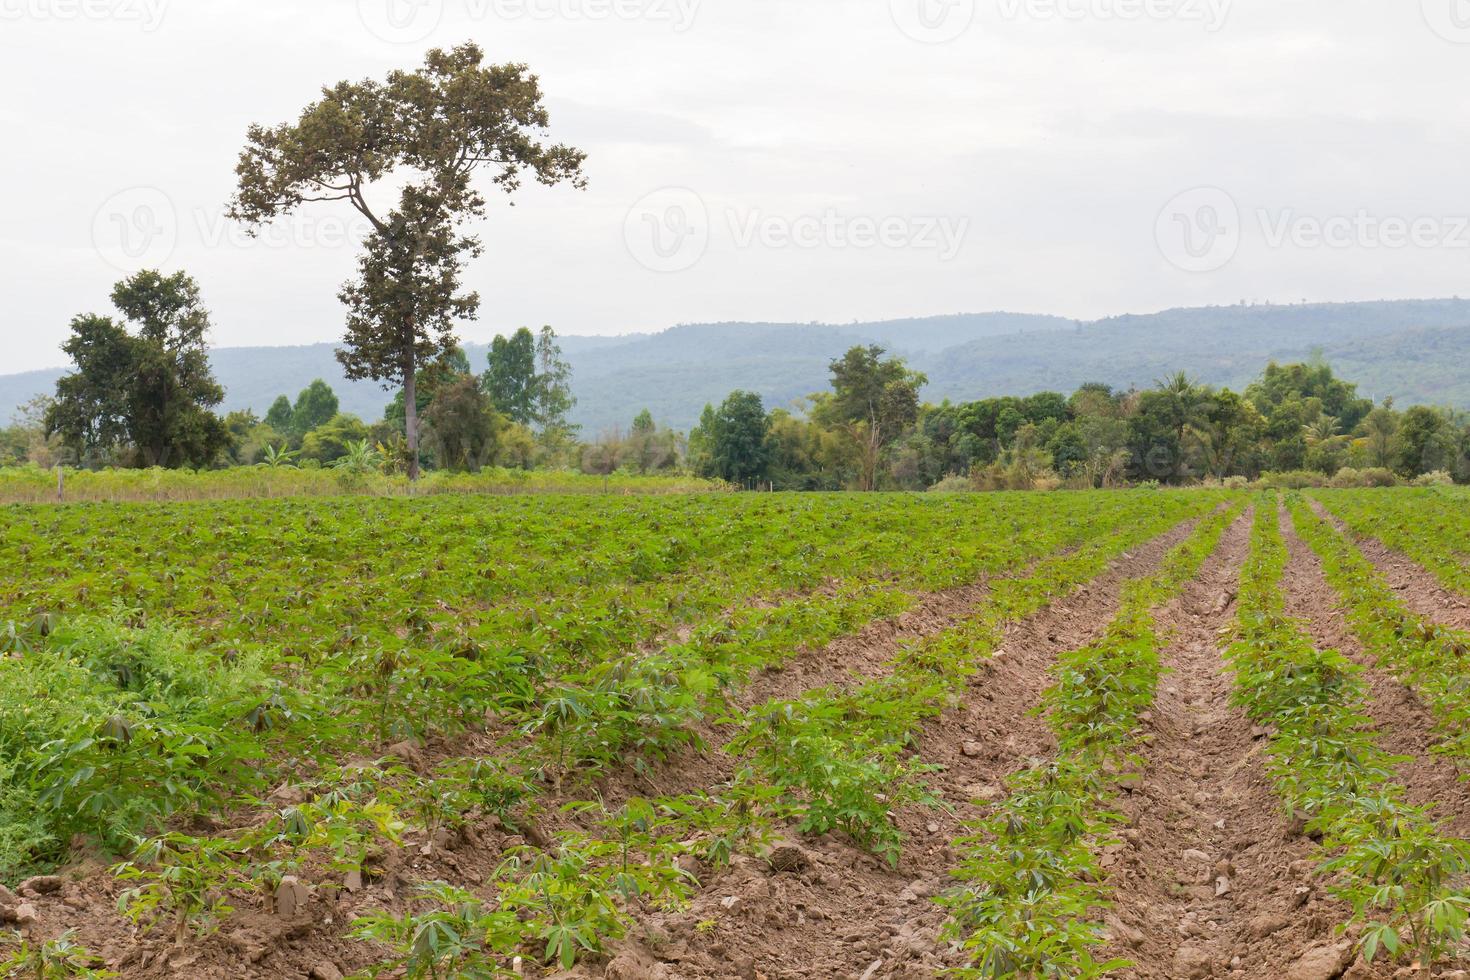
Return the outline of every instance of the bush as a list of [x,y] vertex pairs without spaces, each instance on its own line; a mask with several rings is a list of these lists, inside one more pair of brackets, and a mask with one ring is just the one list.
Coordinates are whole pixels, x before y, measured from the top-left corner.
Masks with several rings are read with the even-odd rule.
[[[135,834],[160,828],[171,816],[259,785],[270,773],[261,763],[268,731],[257,731],[275,683],[256,655],[235,655],[228,661],[196,646],[187,634],[159,625],[140,627],[101,617],[78,617],[55,624],[52,633],[25,637],[23,655],[0,659],[0,741],[7,757],[0,767],[0,878],[8,878],[61,856],[66,840],[79,833],[111,847],[123,847]],[[280,696],[287,711],[296,696],[287,691]]]
[[1360,470],[1349,467],[1339,470],[1330,482],[1331,487],[1348,489],[1353,488],[1392,487],[1398,485],[1399,481],[1393,472],[1385,468],[1368,468]]
[[1363,486],[1384,488],[1397,486],[1400,482],[1396,475],[1389,469],[1381,467],[1369,468],[1362,471]]
[[1270,472],[1262,474],[1258,484],[1262,489],[1295,490],[1324,487],[1328,485],[1328,478],[1324,473],[1312,471],[1297,470],[1277,473]]
[[1421,475],[1415,479],[1413,485],[1419,487],[1444,486],[1452,486],[1454,482],[1453,476],[1444,470],[1438,470]]
[[961,493],[974,492],[976,488],[970,479],[963,476],[952,475],[944,478],[929,488],[928,492],[937,493]]

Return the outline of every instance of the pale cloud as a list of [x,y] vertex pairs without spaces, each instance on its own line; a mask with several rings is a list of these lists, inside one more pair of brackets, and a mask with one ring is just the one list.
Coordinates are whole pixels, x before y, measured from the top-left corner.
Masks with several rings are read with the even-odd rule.
[[[1091,317],[1189,304],[1446,295],[1465,291],[1466,251],[1448,246],[1385,248],[1377,231],[1340,247],[1314,246],[1310,232],[1366,213],[1375,225],[1429,218],[1448,230],[1470,207],[1462,175],[1470,124],[1457,105],[1470,77],[1470,45],[1440,0],[737,0],[0,0],[0,120],[12,137],[0,161],[0,249],[4,262],[0,373],[54,365],[71,315],[101,308],[129,256],[98,237],[120,228],[105,202],[127,201],[122,227],[169,229],[149,253],[200,278],[224,346],[335,339],[343,316],[334,295],[353,267],[351,213],[307,210],[264,243],[242,239],[221,218],[246,125],[289,119],[326,84],[417,64],[426,48],[475,39],[496,59],[528,62],[548,90],[555,136],[588,150],[589,191],[529,187],[513,209],[495,200],[483,230],[487,251],[466,276],[485,301],[481,321],[464,330],[472,339],[521,324],[552,323],[565,333],[619,333],[707,319],[846,320],[1002,309]],[[1222,267],[1188,273],[1158,238],[1170,202],[1197,188],[1221,189],[1239,217]],[[631,210],[647,200],[686,202],[650,217]],[[705,222],[689,239],[686,218]]]

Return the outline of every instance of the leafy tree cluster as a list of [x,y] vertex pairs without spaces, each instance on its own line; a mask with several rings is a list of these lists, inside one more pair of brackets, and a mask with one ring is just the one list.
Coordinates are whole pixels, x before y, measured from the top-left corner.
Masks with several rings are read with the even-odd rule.
[[1446,409],[1417,406],[1400,413],[1389,403],[1376,406],[1322,362],[1271,366],[1242,393],[1198,384],[1181,372],[1146,390],[1119,391],[1102,384],[1088,384],[1069,395],[1053,392],[930,405],[918,402],[922,377],[876,347],[856,347],[832,364],[832,390],[811,396],[806,413],[766,412],[757,395],[736,391],[720,406],[707,406],[699,426],[690,436],[688,466],[697,473],[743,485],[790,489],[921,489],[938,485],[962,485],[985,489],[1113,486],[1143,482],[1182,484],[1300,471],[1322,476],[1378,480],[1452,479],[1470,483],[1470,418]]
[[543,325],[538,335],[523,326],[509,337],[498,336],[493,340],[488,357],[488,367],[480,381],[486,394],[499,411],[516,424],[536,429],[544,435],[571,435],[575,431],[566,418],[576,402],[570,388],[571,368],[563,357],[553,328]]
[[735,391],[718,407],[706,405],[699,425],[689,436],[690,465],[695,473],[746,486],[770,486],[777,489],[836,489],[846,486],[864,490],[878,489],[884,482],[892,450],[920,419],[919,393],[926,379],[897,358],[885,358],[881,346],[858,346],[831,363],[832,390],[811,396],[805,419],[783,411],[767,414],[759,394]]
[[[404,394],[391,403],[382,421],[371,424],[341,411],[337,394],[320,378],[294,396],[279,395],[262,420],[250,411],[235,411],[222,418],[214,412],[224,394],[211,374],[206,346],[210,321],[195,282],[182,272],[166,276],[150,269],[119,283],[112,293],[120,318],[84,314],[72,320],[72,334],[64,346],[75,368],[59,381],[55,396],[32,402],[0,435],[0,463],[192,467],[243,465],[342,465],[351,458],[410,473],[413,464],[463,472],[491,465],[519,467],[575,465],[581,448],[567,415],[573,404],[570,373],[553,329],[545,326],[536,336],[525,328],[496,344],[485,372],[477,376],[457,344],[416,370],[413,391],[422,444],[410,455]],[[660,450],[641,431],[640,472],[672,468],[680,459],[682,444],[664,430]],[[508,400],[508,411],[496,403],[497,391],[529,392],[524,403]],[[503,352],[519,347],[530,355],[507,362]]]
[[607,475],[617,472],[640,475],[673,473],[682,469],[687,451],[687,442],[681,434],[656,423],[651,413],[645,408],[634,420],[629,431],[615,430],[601,434],[596,440],[580,447],[580,468],[587,473]]
[[44,434],[56,436],[76,462],[92,464],[107,462],[165,467],[198,466],[211,463],[229,441],[223,421],[210,410],[223,400],[223,392],[210,370],[207,347],[210,319],[195,281],[183,273],[167,275],[147,269],[117,284],[110,296],[118,317],[85,313],[71,320],[71,335],[62,347],[75,369],[58,382],[55,399],[44,410]]
[[[463,350],[456,345],[417,369],[413,388],[420,438],[414,453],[419,468],[464,472],[490,465],[524,468],[564,463],[557,456],[576,433],[565,417],[574,402],[570,392],[570,375],[553,330],[548,325],[536,336],[524,327],[509,339],[497,337],[485,371],[477,376]],[[371,424],[339,411],[339,400],[325,380],[317,379],[293,399],[284,394],[278,397],[262,421],[249,412],[233,412],[225,421],[235,440],[230,461],[245,464],[261,462],[336,465],[360,445],[370,445],[384,469],[410,471],[405,392],[399,392],[379,422]]]

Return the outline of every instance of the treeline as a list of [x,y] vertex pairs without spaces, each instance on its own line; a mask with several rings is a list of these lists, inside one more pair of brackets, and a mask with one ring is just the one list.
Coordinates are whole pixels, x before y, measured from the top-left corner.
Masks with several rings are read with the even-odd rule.
[[[214,412],[225,395],[210,371],[206,341],[211,319],[188,275],[144,271],[116,285],[112,294],[116,316],[86,314],[74,318],[64,350],[73,362],[73,371],[59,381],[54,397],[32,401],[0,436],[0,463],[66,464],[88,468],[218,468],[249,465],[334,467],[355,472],[406,473],[411,459],[404,394],[401,389],[380,420],[369,422],[341,411],[337,394],[320,378],[293,397],[283,393],[261,419],[252,411]],[[524,328],[508,338],[496,338],[482,374],[474,371],[463,351],[454,346],[415,372],[419,466],[453,472],[476,472],[485,467],[567,469],[580,463],[580,444],[567,416],[575,403],[570,391],[570,373],[550,326],[537,335]]]
[[322,379],[296,394],[282,393],[262,419],[250,410],[216,414],[224,394],[210,371],[206,343],[210,318],[190,277],[144,271],[116,285],[112,297],[116,315],[78,315],[64,348],[75,369],[58,383],[55,396],[32,403],[0,436],[0,463],[102,467],[226,468],[240,465],[330,467],[352,473],[406,474],[415,459],[419,468],[459,474],[489,468],[707,477],[744,487],[786,490],[1056,489],[1271,479],[1288,483],[1391,484],[1399,482],[1470,482],[1470,419],[1451,410],[1374,404],[1322,362],[1271,366],[1242,393],[1204,386],[1179,373],[1146,390],[1119,391],[1102,384],[1085,385],[1069,395],[1056,392],[933,405],[920,400],[926,378],[877,346],[856,346],[831,364],[830,388],[791,408],[768,410],[758,395],[740,390],[706,410],[687,438],[642,413],[628,427],[585,440],[567,418],[574,405],[570,373],[551,327],[496,338],[479,372],[454,344],[414,372],[418,451],[409,449],[409,418],[402,389],[381,419],[369,421],[341,412],[337,395]]
[[1399,412],[1390,401],[1377,406],[1321,362],[1271,366],[1242,393],[1201,385],[1180,373],[1149,389],[1120,391],[1103,384],[1086,384],[1070,395],[1054,392],[935,405],[920,404],[918,393],[925,379],[876,347],[856,348],[832,365],[832,390],[811,396],[804,411],[765,410],[758,395],[735,391],[719,406],[706,407],[700,426],[690,435],[688,463],[694,473],[777,490],[896,489],[1083,489],[1152,483],[1178,485],[1266,480],[1283,484],[1391,485],[1402,482],[1470,483],[1470,416],[1420,405]]

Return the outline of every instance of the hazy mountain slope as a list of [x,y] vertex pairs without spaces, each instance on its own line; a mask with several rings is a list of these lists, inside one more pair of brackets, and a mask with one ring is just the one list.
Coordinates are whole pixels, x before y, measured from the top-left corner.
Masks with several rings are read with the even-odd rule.
[[[1303,359],[1319,349],[1344,375],[1360,382],[1364,393],[1411,403],[1449,404],[1470,408],[1470,376],[1461,368],[1470,353],[1470,301],[1450,300],[1180,309],[1080,324],[1063,318],[1001,313],[953,316],[842,325],[721,323],[679,326],[661,333],[614,338],[562,337],[579,402],[575,417],[588,434],[628,423],[645,406],[661,421],[687,431],[707,402],[716,402],[738,387],[759,392],[773,408],[827,386],[827,364],[855,343],[879,343],[907,357],[930,377],[928,399],[965,399],[1049,389],[1068,391],[1089,380],[1143,388],[1180,369],[1207,383],[1243,387],[1271,360]],[[218,349],[211,354],[217,375],[227,390],[226,409],[251,408],[262,414],[278,394],[294,394],[316,377],[326,378],[338,392],[344,409],[370,419],[379,417],[390,396],[378,384],[345,382],[328,343],[301,347]],[[0,377],[0,423],[34,394],[51,391],[60,370]],[[466,351],[477,371],[485,366],[486,345],[470,344]]]
[[694,424],[705,403],[718,402],[736,388],[760,393],[769,407],[783,407],[827,385],[829,363],[856,343],[878,343],[917,362],[962,341],[1016,335],[1018,331],[1048,336],[1073,328],[1073,322],[1059,318],[1008,314],[983,314],[836,326],[821,325],[724,323],[681,326],[620,345],[583,353],[568,351],[579,401],[577,418],[591,434],[612,426],[627,427],[638,410],[647,407],[657,419],[685,430]]
[[1402,404],[1448,405],[1464,409],[1470,405],[1470,327],[1417,330],[1363,339],[1326,348],[1325,355],[1345,375],[1359,380],[1362,393],[1377,398],[1392,396]]
[[[1399,335],[1410,329],[1470,326],[1470,301],[1446,300],[1297,306],[1227,307],[1171,310],[1152,315],[1111,318],[1055,335],[993,338],[977,341],[918,362],[930,376],[929,398],[965,398],[1005,392],[1027,393],[1047,389],[1069,391],[1091,380],[1122,386],[1149,387],[1166,375],[1183,370],[1204,383],[1240,387],[1258,374],[1268,361],[1306,357],[1319,347],[1326,356],[1370,339]],[[1401,353],[1405,365],[1417,359],[1414,348]],[[1406,387],[1383,392],[1408,397]],[[1406,368],[1399,381],[1413,373]],[[1355,381],[1362,375],[1346,372]],[[1399,360],[1391,349],[1383,352]]]
[[56,381],[66,373],[63,369],[47,369],[16,374],[0,375],[0,425],[8,424],[18,408],[39,394],[49,394],[54,392]]

